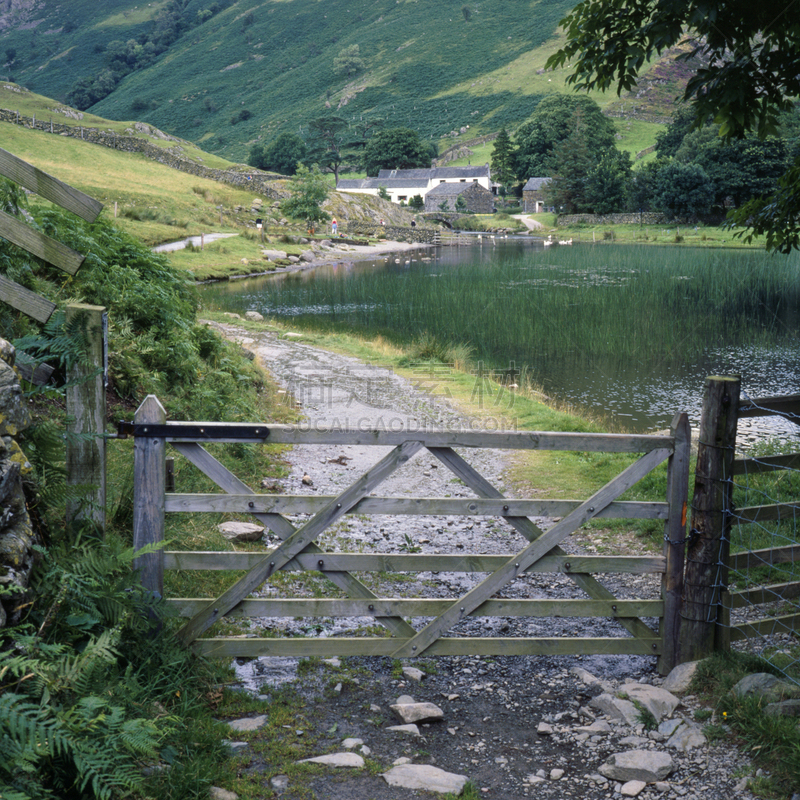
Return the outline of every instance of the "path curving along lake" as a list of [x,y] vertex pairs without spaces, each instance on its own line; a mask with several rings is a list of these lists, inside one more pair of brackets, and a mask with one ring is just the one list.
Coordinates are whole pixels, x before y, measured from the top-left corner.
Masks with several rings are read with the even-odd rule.
[[[687,411],[694,424],[698,423],[706,375],[741,374],[744,393],[756,397],[796,392],[800,317],[800,258],[768,255],[762,251],[600,244],[545,247],[527,237],[483,238],[471,246],[453,247],[350,264],[329,265],[298,274],[249,280],[203,288],[205,306],[240,313],[249,310],[318,330],[344,330],[380,334],[402,344],[426,334],[444,342],[469,344],[481,368],[516,372],[542,386],[546,394],[589,411],[620,428],[636,431],[667,427],[675,412]],[[796,436],[794,425],[774,419],[741,422],[751,438]]]

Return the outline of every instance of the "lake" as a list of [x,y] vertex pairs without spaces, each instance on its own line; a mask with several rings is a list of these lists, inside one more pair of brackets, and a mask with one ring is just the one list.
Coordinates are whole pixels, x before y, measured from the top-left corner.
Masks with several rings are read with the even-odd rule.
[[[487,369],[520,372],[549,394],[605,418],[618,429],[644,431],[667,427],[675,411],[688,411],[694,425],[699,419],[705,376],[741,374],[743,389],[751,398],[796,392],[800,315],[800,258],[768,255],[761,251],[579,243],[546,248],[526,237],[483,238],[476,245],[416,251],[374,261],[324,266],[304,272],[211,285],[202,289],[206,307],[241,313],[248,310],[315,329],[375,332],[402,344],[426,334],[441,342],[470,346],[475,362]],[[745,421],[755,435],[793,436],[796,427],[786,421]]]

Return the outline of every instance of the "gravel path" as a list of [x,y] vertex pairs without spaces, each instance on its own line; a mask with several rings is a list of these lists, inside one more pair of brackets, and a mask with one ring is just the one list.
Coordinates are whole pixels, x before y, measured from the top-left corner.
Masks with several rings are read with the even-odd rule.
[[[389,658],[347,659],[345,666],[324,665],[322,675],[299,682],[314,712],[304,709],[303,719],[313,718],[320,753],[333,751],[344,737],[362,738],[373,758],[387,768],[400,756],[468,776],[486,797],[514,800],[531,797],[596,798],[617,797],[622,785],[597,774],[608,755],[634,748],[664,750],[668,736],[629,723],[612,723],[608,732],[588,734],[578,729],[604,717],[588,703],[601,689],[574,669],[579,666],[604,683],[608,692],[632,681],[660,686],[654,658],[634,656],[544,657],[442,657],[425,660],[430,674],[421,684],[399,674]],[[233,323],[213,325],[254,353],[300,404],[309,424],[395,429],[401,426],[459,427],[476,423],[445,400],[426,394],[422,374],[419,387],[387,370],[311,347],[292,337],[245,331]],[[323,547],[373,552],[506,553],[521,549],[527,542],[507,524],[492,518],[428,517],[368,518],[357,515],[347,518],[317,541]],[[638,796],[714,800],[731,797],[752,798],[740,783],[748,762],[729,741],[684,752],[670,750],[676,766],[665,782],[641,788]],[[331,494],[342,491],[387,452],[377,447],[301,446],[288,453],[292,473],[281,484],[286,494]],[[609,619],[472,618],[455,629],[456,634],[475,636],[626,636],[625,630]],[[398,496],[475,496],[442,464],[424,450],[380,486],[376,494]],[[385,800],[417,796],[416,791],[390,787],[378,776],[332,773],[309,784],[320,799]],[[384,596],[454,597],[465,593],[484,576],[458,573],[423,573],[380,587]],[[421,739],[403,739],[385,729],[396,721],[388,707],[403,693],[442,706],[446,721],[423,727]],[[242,686],[268,700],[271,687],[294,679],[295,660],[260,658],[236,664]],[[523,575],[503,590],[503,597],[585,598],[565,575]],[[307,620],[262,621],[266,630],[327,636],[348,635],[372,622],[372,618],[323,622]],[[501,491],[505,491],[506,453],[483,450],[460,453]],[[658,597],[658,581],[649,576],[621,576],[603,581],[618,597]],[[264,775],[264,786],[274,790],[268,764],[253,758],[248,769]],[[697,701],[685,698],[675,715],[690,720]],[[338,692],[322,691],[342,673]],[[276,788],[287,798],[295,797],[292,786]],[[538,729],[543,721],[553,729],[545,735]],[[546,528],[552,521],[540,518],[536,523]],[[563,548],[573,553],[576,546],[567,541]],[[425,622],[411,620],[417,630]]]

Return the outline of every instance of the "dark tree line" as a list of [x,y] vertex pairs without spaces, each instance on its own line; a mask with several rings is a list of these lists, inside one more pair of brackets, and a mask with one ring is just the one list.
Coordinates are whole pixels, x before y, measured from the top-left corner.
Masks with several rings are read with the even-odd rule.
[[599,213],[659,211],[672,217],[689,218],[722,213],[726,208],[737,207],[775,191],[778,180],[799,152],[800,116],[794,110],[783,112],[775,135],[761,138],[749,134],[739,138],[722,137],[719,125],[698,123],[693,107],[682,108],[668,127],[657,137],[656,159],[633,169],[629,154],[616,149],[614,124],[604,116],[596,103],[584,96],[554,95],[540,102],[530,121],[520,127],[512,141],[504,129],[497,138],[492,159],[493,177],[508,188],[517,183],[517,191],[531,177],[550,177],[546,192],[549,204],[566,213]]

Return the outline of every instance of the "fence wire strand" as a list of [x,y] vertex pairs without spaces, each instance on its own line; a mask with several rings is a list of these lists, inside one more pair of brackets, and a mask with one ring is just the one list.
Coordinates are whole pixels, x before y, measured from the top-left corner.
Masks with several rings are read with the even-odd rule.
[[[730,516],[730,565],[724,563],[722,555],[727,548],[724,542],[716,566],[714,589],[718,624],[729,625],[733,648],[750,652],[763,658],[790,680],[800,683],[800,559],[789,549],[798,546],[798,519],[800,515],[800,469],[783,466],[779,468],[768,460],[768,456],[795,455],[767,444],[745,459],[741,473],[732,477],[731,508],[726,511]],[[784,417],[800,425],[798,414],[780,413]],[[726,623],[727,616],[722,607],[730,600],[730,622]],[[743,391],[742,396],[758,408]]]

